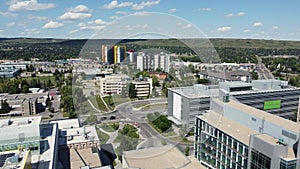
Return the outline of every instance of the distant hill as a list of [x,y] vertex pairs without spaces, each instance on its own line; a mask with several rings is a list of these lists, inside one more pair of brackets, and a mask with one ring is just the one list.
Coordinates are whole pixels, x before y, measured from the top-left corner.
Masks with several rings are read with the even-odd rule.
[[[223,48],[252,48],[258,48],[277,49],[300,49],[300,41],[292,41],[274,40],[270,40],[250,39],[209,39],[209,40],[214,47]],[[185,46],[180,40],[174,39],[151,39],[147,40],[138,40],[131,42],[127,42],[127,44],[145,45],[154,46],[176,46],[181,47]]]
[[[250,39],[208,39],[214,47],[225,48],[256,48],[277,49],[300,49],[300,41],[294,41],[272,40]],[[99,40],[77,39],[63,39],[41,38],[0,38],[0,43],[16,43],[23,44],[21,43],[30,44],[37,44],[35,43],[41,44],[45,43],[49,44],[49,43],[70,45],[75,44],[80,45],[84,45],[88,41],[97,41]],[[186,46],[179,40],[177,39],[127,39],[123,40],[111,39],[104,39],[100,42],[113,43],[130,44],[152,46],[169,46],[173,47],[174,46],[182,47]]]

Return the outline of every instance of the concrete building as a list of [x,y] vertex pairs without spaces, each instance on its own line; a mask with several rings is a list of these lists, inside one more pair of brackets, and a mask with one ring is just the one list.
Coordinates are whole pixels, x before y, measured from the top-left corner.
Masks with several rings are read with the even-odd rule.
[[195,157],[204,165],[209,168],[218,168],[216,169],[229,168],[235,169],[242,168],[250,168],[259,169],[263,168],[270,169],[295,169],[300,167],[299,159],[300,155],[299,133],[300,125],[294,122],[246,105],[232,99],[226,99],[224,100],[220,97],[222,101],[213,98],[211,108],[206,114],[195,117]]
[[125,59],[127,57],[126,46],[112,45],[102,45],[102,57],[101,61],[104,63],[113,64],[122,63]]
[[113,45],[102,45],[102,62],[105,63],[113,64],[114,62],[114,52]]
[[243,81],[245,82],[250,81],[250,73],[247,71],[240,70],[230,71],[216,71],[204,70],[200,70],[198,73],[201,79],[209,79],[211,83],[216,84],[220,82],[233,81]]
[[135,150],[123,152],[122,159],[122,168],[127,169],[138,169],[136,168],[145,169],[164,169],[168,168],[179,169],[179,168],[184,169],[204,169],[205,167],[203,166],[196,160],[192,157],[187,157],[174,146],[168,145],[161,147],[156,147],[144,149]]
[[32,168],[44,168],[55,169],[57,164],[57,136],[58,132],[57,125],[53,124],[50,125],[46,124],[41,124],[41,116],[36,116],[32,117],[28,117],[5,119],[0,119],[0,131],[1,135],[0,140],[0,152],[19,150],[30,150]]
[[130,82],[130,77],[129,79],[128,75],[120,74],[113,74],[109,75],[106,75],[103,77],[96,78],[98,81],[100,88],[100,93],[105,96],[110,95],[120,95],[122,91],[126,89],[126,85]]
[[0,152],[0,167],[1,169],[12,168],[24,169],[28,169],[32,167],[31,162],[31,155],[30,150],[27,150],[22,149],[18,150],[14,150],[10,151]]
[[12,94],[2,93],[0,96],[0,100],[4,100],[10,105],[12,109],[9,113],[5,114],[0,114],[0,117],[20,116],[28,116],[35,115],[39,113],[44,110],[45,110],[46,105],[46,101],[48,97],[48,94],[46,93],[40,93],[20,94]]
[[41,121],[41,117],[39,116],[37,117],[20,118],[6,119],[1,119],[0,122],[0,131],[1,135],[0,140],[0,151],[16,150],[17,149],[21,146],[25,148],[30,148],[34,153],[34,151],[39,152],[40,148],[40,128],[39,126]]
[[[193,86],[172,88],[168,89],[168,113],[169,119],[179,125],[188,125],[188,127],[192,127],[194,123],[194,119],[196,115],[200,115],[205,113],[205,111],[209,109],[211,103],[210,101],[212,97],[218,97],[220,90],[224,90],[225,92],[229,93],[230,97],[242,103],[281,117],[288,119],[294,117],[294,113],[298,111],[299,100],[300,92],[300,88],[288,86],[286,82],[284,82],[277,80],[255,80],[250,83],[240,82],[222,82],[218,85],[209,85],[211,86],[199,85],[197,84]],[[267,105],[274,103],[278,104],[272,107]]]
[[20,75],[20,69],[17,68],[13,65],[7,65],[1,64],[0,67],[0,77],[5,78],[9,78],[16,77]]
[[84,127],[80,126],[78,119],[68,119],[70,120],[65,120],[51,121],[50,124],[57,124],[59,129],[59,138],[58,142],[59,150],[59,159],[64,169],[65,168],[82,168],[86,167],[93,168],[100,168],[102,165],[99,154],[100,148],[100,141],[97,134],[95,126],[86,126]]
[[158,54],[154,54],[148,53],[140,52],[137,57],[137,69],[142,70],[140,71],[147,70],[154,70],[154,71],[159,68],[166,72],[169,72],[170,66],[170,58],[169,54],[164,53],[162,52]]
[[138,78],[132,81],[133,82],[131,83],[135,85],[135,87],[136,97],[141,98],[149,97],[150,94],[152,94],[153,87],[152,84],[152,78]]
[[116,45],[115,47],[114,45],[114,64],[121,63],[124,61],[127,56],[126,50],[126,46],[120,46]]

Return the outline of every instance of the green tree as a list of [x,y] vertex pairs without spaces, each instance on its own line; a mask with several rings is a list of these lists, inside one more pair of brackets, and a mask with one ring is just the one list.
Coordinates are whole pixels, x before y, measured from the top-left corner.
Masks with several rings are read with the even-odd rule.
[[145,71],[142,71],[138,72],[135,76],[135,78],[139,78],[141,75],[144,79],[146,77],[150,77],[149,73]]
[[29,93],[29,85],[28,84],[24,84],[23,86],[22,84],[22,88],[21,93]]
[[185,151],[185,155],[188,156],[189,156],[190,152],[190,147],[188,146],[186,146]]
[[136,93],[135,84],[131,83],[129,85],[129,97],[132,98],[136,98]]
[[159,86],[159,81],[157,77],[158,76],[153,75],[151,76],[152,80],[152,85],[153,87],[158,86]]
[[1,105],[0,114],[5,114],[10,112],[11,108],[7,102],[3,100],[1,100]]
[[209,80],[207,79],[202,79],[198,78],[197,81],[198,84],[205,84],[209,83]]

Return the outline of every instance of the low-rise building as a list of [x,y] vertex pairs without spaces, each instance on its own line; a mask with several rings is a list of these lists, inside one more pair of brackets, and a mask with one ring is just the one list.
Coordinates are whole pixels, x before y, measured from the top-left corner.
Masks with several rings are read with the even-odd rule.
[[150,78],[145,78],[139,77],[141,78],[138,78],[132,81],[132,84],[134,84],[135,88],[136,97],[141,98],[149,97],[150,94],[152,94],[153,87],[152,84],[152,79]]
[[192,157],[187,157],[174,146],[168,145],[165,146],[161,147],[155,147],[143,149],[129,151],[123,152],[122,159],[123,164],[122,168],[127,169],[135,169],[139,168],[146,169],[164,169],[169,168],[180,169],[178,168],[185,169],[202,169],[207,168],[203,166],[197,161]]
[[21,148],[19,150],[15,150],[0,152],[0,167],[1,169],[12,168],[25,169],[32,168],[31,161],[31,155],[30,150],[26,150]]
[[0,154],[7,151],[22,150],[30,150],[32,168],[44,168],[55,169],[57,165],[57,139],[58,129],[56,124],[41,124],[41,116],[36,116],[32,117],[27,117],[4,119],[0,119],[0,131],[1,135],[0,140]]
[[20,69],[17,68],[13,65],[7,65],[1,64],[0,67],[0,77],[5,78],[9,78],[16,77],[20,75]]
[[69,120],[63,120],[51,121],[50,124],[57,124],[59,129],[59,139],[58,143],[59,149],[59,159],[63,166],[63,168],[82,168],[86,167],[93,168],[98,168],[102,166],[102,163],[100,159],[100,143],[95,126],[87,126],[81,127],[79,123],[78,119],[71,119]]
[[113,74],[109,75],[105,75],[104,77],[101,77],[97,78],[97,79],[99,83],[100,89],[100,93],[105,96],[108,95],[120,95],[122,91],[126,89],[126,85],[130,82],[130,77],[129,79],[128,75],[120,74]]
[[204,70],[200,70],[198,73],[199,77],[202,79],[209,79],[211,83],[216,83],[230,81],[241,81],[245,82],[250,81],[250,73],[247,71],[240,70],[230,71],[224,70],[226,71],[216,71]]

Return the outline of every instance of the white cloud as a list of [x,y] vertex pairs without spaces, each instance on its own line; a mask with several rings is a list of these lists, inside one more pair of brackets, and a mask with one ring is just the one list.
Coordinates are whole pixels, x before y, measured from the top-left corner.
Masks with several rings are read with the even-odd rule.
[[240,17],[246,15],[246,13],[244,12],[240,12],[236,14],[232,13],[230,13],[224,16],[227,18],[236,17]]
[[77,30],[73,30],[68,33],[73,34],[79,31]]
[[272,30],[278,30],[279,28],[279,26],[276,26],[276,25],[272,27]]
[[198,11],[204,11],[208,12],[212,11],[212,8],[198,8]]
[[192,27],[192,24],[188,24],[182,27],[185,29],[187,29]]
[[129,15],[131,16],[148,16],[151,14],[149,12],[143,11],[141,12],[136,12],[132,14]]
[[79,13],[67,12],[61,16],[59,16],[59,19],[62,20],[81,20],[89,18],[93,15],[89,13]]
[[243,16],[247,14],[244,12],[240,12],[235,16]]
[[119,18],[117,15],[114,15],[110,17],[112,20],[115,20]]
[[12,27],[16,25],[16,23],[14,22],[9,22],[11,23],[7,23],[6,26],[8,27]]
[[9,17],[15,17],[18,15],[13,13],[8,12],[4,12],[0,11],[0,15],[2,16]]
[[249,29],[247,29],[242,32],[247,33],[251,32],[251,30]]
[[120,14],[125,15],[128,13],[124,11],[117,11],[116,14]]
[[107,23],[101,19],[97,19],[93,21],[89,21],[88,23],[79,23],[78,26],[80,30],[100,30],[104,28]]
[[38,29],[34,28],[32,29],[25,29],[22,33],[21,31],[20,35],[25,35],[32,36],[34,34],[39,34],[40,32]]
[[79,5],[74,8],[72,8],[68,11],[71,12],[77,13],[84,12],[90,12],[93,10],[90,10],[87,6],[83,5]]
[[173,9],[170,9],[169,8],[168,13],[175,13],[177,9],[175,8],[171,8]]
[[41,21],[48,20],[48,18],[47,17],[39,16],[34,16],[30,14],[29,16],[28,14],[28,19],[32,20],[36,20]]
[[4,30],[0,30],[0,33],[4,32],[2,31]]
[[50,9],[55,7],[56,5],[52,3],[39,3],[38,0],[24,0],[26,1],[11,0],[9,4],[9,10],[12,11],[34,11],[45,10]]
[[151,7],[155,5],[158,5],[160,2],[160,0],[155,0],[157,1],[143,1],[142,3],[138,4],[133,4],[132,7],[133,10],[142,10],[147,7]]
[[116,0],[111,1],[109,4],[105,4],[103,7],[106,9],[112,9],[119,8],[128,7],[133,5],[133,2],[126,2],[118,3],[118,1]]
[[148,27],[148,24],[143,24],[145,25],[139,24],[135,25],[126,25],[125,28],[130,31],[136,30],[139,29],[144,29]]
[[261,22],[255,22],[253,25],[253,27],[262,27],[263,25],[263,23]]
[[86,19],[92,17],[92,14],[88,13],[77,13],[71,12],[67,12],[62,15],[63,16],[58,17],[58,19],[63,20],[79,20]]
[[103,25],[107,23],[101,19],[97,19],[94,21],[87,22],[90,24]]
[[226,32],[231,30],[233,28],[229,26],[225,26],[227,27],[221,27],[216,30],[219,32]]
[[81,20],[86,19],[92,17],[91,10],[87,6],[83,5],[79,5],[74,8],[72,8],[68,10],[62,15],[58,17],[58,19],[63,20]]
[[45,29],[54,28],[58,28],[64,26],[64,24],[62,23],[57,22],[50,20],[52,21],[50,21],[43,26],[42,28]]
[[235,14],[231,13],[224,16],[227,18],[229,18],[235,16],[233,15]]

